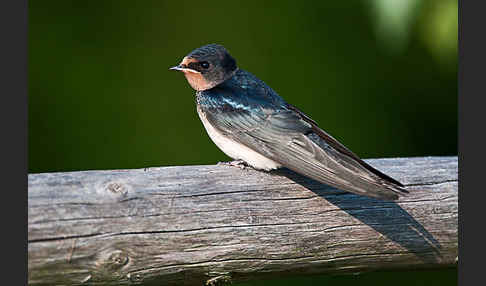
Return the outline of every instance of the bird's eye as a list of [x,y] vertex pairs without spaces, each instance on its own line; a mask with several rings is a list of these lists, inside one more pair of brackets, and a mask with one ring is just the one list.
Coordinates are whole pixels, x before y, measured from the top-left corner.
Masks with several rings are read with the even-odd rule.
[[202,61],[201,63],[200,61],[200,66],[205,69],[209,68],[210,64],[206,61]]

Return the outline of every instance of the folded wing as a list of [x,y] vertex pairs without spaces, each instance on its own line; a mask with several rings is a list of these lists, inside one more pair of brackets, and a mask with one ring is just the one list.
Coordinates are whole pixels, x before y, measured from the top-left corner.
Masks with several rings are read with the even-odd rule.
[[296,172],[331,186],[347,191],[367,196],[383,199],[394,200],[398,198],[398,194],[407,192],[400,183],[368,165],[336,140],[319,128],[314,121],[293,106],[289,105],[278,109],[261,107],[258,111],[252,110],[251,114],[246,108],[209,109],[205,111],[208,121],[219,131],[233,140],[246,146]]

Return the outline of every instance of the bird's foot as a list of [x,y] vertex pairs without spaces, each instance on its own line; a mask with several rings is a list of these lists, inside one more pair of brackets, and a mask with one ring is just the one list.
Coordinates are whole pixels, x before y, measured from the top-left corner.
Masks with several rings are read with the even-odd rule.
[[223,162],[218,162],[217,166],[218,165],[225,165],[230,166],[237,167],[243,170],[244,169],[245,169],[250,166],[244,161],[242,160],[233,160],[235,161]]

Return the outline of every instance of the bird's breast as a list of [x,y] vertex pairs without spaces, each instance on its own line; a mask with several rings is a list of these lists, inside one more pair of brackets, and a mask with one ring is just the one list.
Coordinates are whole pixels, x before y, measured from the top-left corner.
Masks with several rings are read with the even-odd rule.
[[266,157],[244,145],[233,140],[216,129],[212,125],[208,120],[204,111],[198,106],[197,109],[198,114],[208,134],[211,139],[217,146],[220,149],[227,155],[232,158],[236,160],[243,160],[251,166],[255,168],[269,171],[270,170],[279,168],[282,165]]

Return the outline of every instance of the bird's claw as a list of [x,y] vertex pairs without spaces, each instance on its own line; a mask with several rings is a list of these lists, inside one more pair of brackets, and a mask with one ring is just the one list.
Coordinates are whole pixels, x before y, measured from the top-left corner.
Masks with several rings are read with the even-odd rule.
[[242,160],[233,160],[235,161],[223,162],[218,162],[217,166],[218,165],[225,165],[230,166],[237,167],[243,170],[244,168],[245,170],[248,166],[246,162]]

